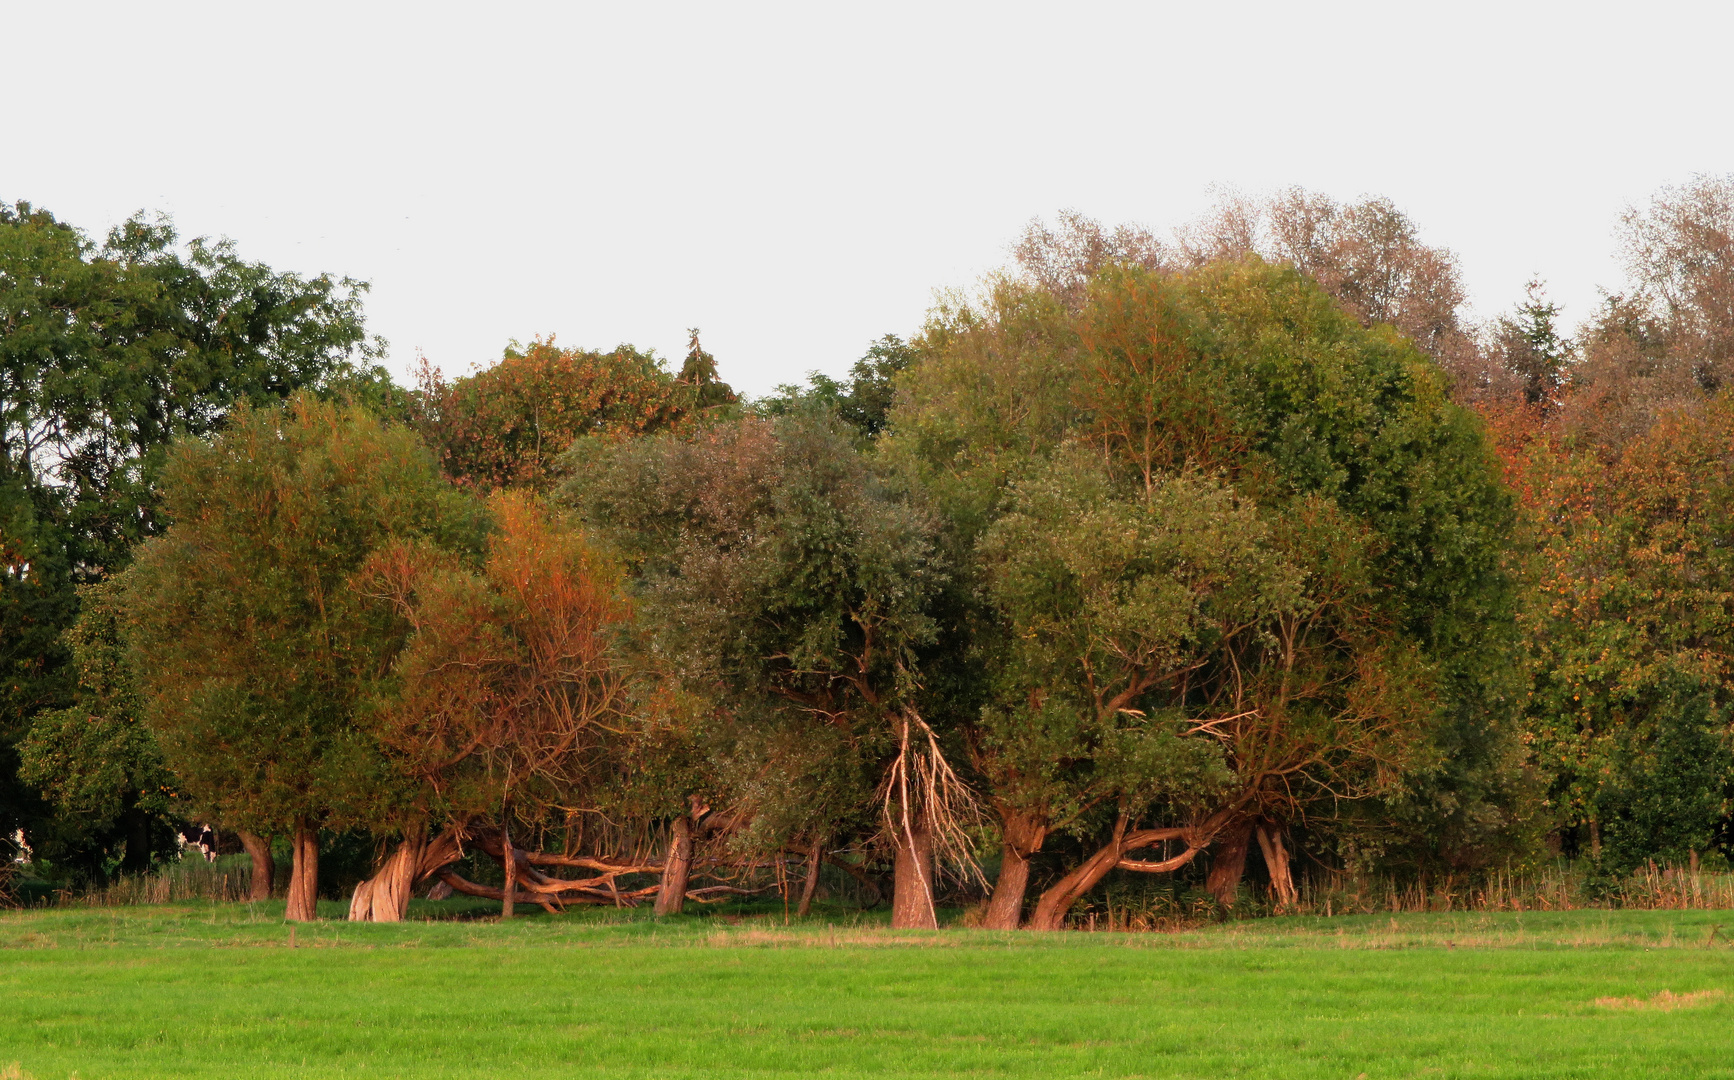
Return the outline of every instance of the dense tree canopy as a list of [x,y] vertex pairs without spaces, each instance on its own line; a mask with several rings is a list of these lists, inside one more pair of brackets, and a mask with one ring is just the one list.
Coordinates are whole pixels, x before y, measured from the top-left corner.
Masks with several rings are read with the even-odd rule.
[[360,320],[364,283],[322,275],[309,278],[243,260],[229,241],[180,243],[167,219],[132,218],[98,244],[44,210],[23,203],[0,207],[0,835],[24,825],[32,834],[59,829],[35,794],[16,782],[16,747],[35,713],[69,704],[77,689],[68,649],[56,640],[77,615],[76,585],[96,581],[125,564],[135,543],[163,527],[157,484],[167,442],[179,435],[202,437],[217,431],[237,402],[264,406],[303,388],[379,401],[389,386]]
[[354,283],[282,275],[138,218],[98,246],[28,205],[0,209],[0,713],[5,825],[23,821],[37,860],[93,878],[142,871],[172,843],[164,823],[181,814],[237,832],[255,860],[254,897],[269,894],[271,837],[294,836],[289,917],[312,918],[321,834],[375,854],[349,898],[352,919],[400,920],[417,888],[544,906],[655,904],[655,912],[774,889],[803,914],[828,878],[867,906],[889,894],[893,926],[935,927],[942,902],[977,903],[985,926],[1060,929],[1135,880],[1235,908],[1251,880],[1275,909],[1300,903],[1307,878],[1494,873],[1556,852],[1608,873],[1723,857],[1734,840],[1734,649],[1729,622],[1734,398],[1727,397],[1730,181],[1700,177],[1625,217],[1629,281],[1570,333],[1539,281],[1505,317],[1471,321],[1454,259],[1384,199],[1345,204],[1299,190],[1225,204],[1172,239],[1071,214],[1025,231],[1014,268],[940,301],[917,336],[879,338],[850,370],[741,402],[693,331],[680,369],[626,345],[605,354],[537,341],[454,381],[424,364],[417,390],[398,393],[371,366]]

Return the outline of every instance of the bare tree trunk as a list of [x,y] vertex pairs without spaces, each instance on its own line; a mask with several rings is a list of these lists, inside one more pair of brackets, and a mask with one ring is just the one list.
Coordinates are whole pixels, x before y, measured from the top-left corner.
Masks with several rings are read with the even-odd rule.
[[692,854],[691,819],[689,815],[683,814],[672,822],[669,849],[654,907],[654,913],[659,916],[678,914],[682,912],[690,875]]
[[513,918],[514,911],[517,876],[517,861],[509,832],[508,814],[502,812],[501,821],[501,843],[503,855],[504,882],[501,900],[501,919]]
[[248,898],[252,901],[268,900],[272,893],[275,871],[275,866],[270,840],[249,832],[237,831],[243,846],[251,859],[252,871]]
[[349,914],[349,921],[398,922],[403,921],[414,885],[419,877],[427,847],[425,826],[418,826],[407,832],[404,838],[376,874],[358,885],[352,899]]
[[1242,819],[1228,823],[1221,833],[1221,841],[1216,850],[1206,882],[1207,888],[1225,908],[1232,908],[1243,873],[1254,826],[1252,819]]
[[1272,893],[1279,910],[1295,906],[1298,902],[1298,891],[1293,882],[1290,861],[1284,838],[1287,829],[1261,821],[1256,828],[1256,835],[1270,875]]
[[934,857],[932,836],[923,825],[898,831],[894,876],[894,891],[891,924],[893,928],[911,928],[938,929],[934,901]]
[[1019,928],[1022,921],[1022,911],[1028,883],[1030,858],[1044,843],[1047,829],[1031,816],[1002,810],[1002,862],[983,925],[986,929],[1013,930]]
[[309,822],[303,820],[296,823],[292,844],[293,856],[285,918],[290,921],[317,921],[318,845],[317,832]]
[[801,896],[796,916],[804,918],[810,913],[811,904],[815,894],[818,881],[825,840],[825,838],[815,839],[808,857],[806,868],[806,874]]

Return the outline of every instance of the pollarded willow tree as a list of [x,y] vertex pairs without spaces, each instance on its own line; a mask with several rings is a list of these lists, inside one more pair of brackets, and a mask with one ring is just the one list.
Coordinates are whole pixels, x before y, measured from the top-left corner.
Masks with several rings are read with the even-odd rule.
[[[514,823],[535,827],[569,816],[568,807],[607,808],[626,753],[635,750],[647,718],[656,716],[655,683],[638,677],[620,638],[633,618],[617,563],[601,554],[572,523],[522,493],[504,493],[488,503],[495,526],[481,564],[421,539],[400,540],[375,553],[359,576],[359,588],[382,604],[399,627],[403,641],[360,716],[360,757],[385,762],[386,781],[362,785],[348,795],[354,821],[399,842],[378,873],[353,894],[351,919],[399,922],[413,888],[436,875],[457,891],[501,900],[508,917],[519,895],[548,907],[571,902],[616,902],[659,891],[656,884],[622,896],[615,879],[657,868],[573,851],[545,852],[522,847]],[[502,862],[502,889],[470,883],[450,869],[470,840]],[[590,878],[560,878],[540,869],[564,866],[598,871]]]
[[[928,358],[908,375],[888,450],[917,472],[952,521],[986,603],[978,649],[998,676],[972,741],[1006,837],[995,924],[1018,925],[1027,861],[1056,827],[1097,839],[1098,851],[1054,881],[1036,906],[1031,925],[1060,926],[1070,904],[1111,869],[1168,870],[1213,847],[1212,888],[1230,903],[1252,838],[1258,837],[1279,892],[1287,891],[1285,828],[1346,797],[1424,798],[1430,783],[1467,802],[1485,794],[1444,766],[1448,749],[1486,760],[1505,732],[1487,721],[1496,622],[1507,613],[1509,590],[1500,561],[1511,510],[1474,419],[1447,401],[1445,377],[1394,331],[1362,328],[1301,274],[1251,260],[1177,274],[1109,266],[1075,308],[1019,282],[999,281],[982,308],[941,313],[922,343]],[[1144,862],[1134,851],[1177,843],[1180,853]]]
[[358,578],[375,552],[404,537],[460,548],[477,544],[480,526],[472,507],[453,493],[412,431],[384,425],[360,409],[298,396],[281,409],[241,409],[217,438],[177,442],[163,473],[164,505],[174,524],[147,544],[122,578],[133,655],[148,720],[192,807],[233,828],[294,839],[287,917],[305,921],[316,917],[318,834],[339,795],[379,770],[379,761],[354,753],[356,713],[365,691],[391,658],[397,640]]
[[853,434],[824,416],[800,413],[775,420],[751,419],[708,427],[687,438],[666,437],[597,449],[567,491],[586,519],[625,554],[659,653],[686,687],[715,700],[725,714],[739,811],[762,844],[817,850],[831,836],[879,813],[880,836],[896,853],[893,925],[935,926],[935,858],[965,844],[954,812],[967,797],[947,763],[939,728],[925,719],[921,656],[938,634],[932,607],[945,575],[932,516],[902,487],[857,450]]

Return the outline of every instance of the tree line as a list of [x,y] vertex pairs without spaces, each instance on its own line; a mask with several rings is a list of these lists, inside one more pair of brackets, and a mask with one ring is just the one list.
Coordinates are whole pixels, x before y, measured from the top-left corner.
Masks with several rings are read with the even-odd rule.
[[918,335],[876,341],[852,370],[745,402],[723,382],[695,332],[679,369],[628,345],[603,353],[540,339],[457,379],[424,363],[412,388],[392,386],[361,323],[361,283],[279,273],[140,217],[100,244],[24,203],[0,212],[2,673],[0,812],[40,865],[70,877],[140,871],[172,853],[177,822],[208,821],[242,839],[264,896],[287,849],[289,918],[313,918],[322,846],[336,835],[373,837],[373,864],[349,896],[351,918],[395,921],[418,889],[545,906],[653,904],[657,911],[775,889],[806,911],[825,865],[890,903],[895,926],[933,926],[947,897],[980,896],[987,926],[1057,928],[1111,876],[1189,876],[1231,906],[1253,870],[1280,907],[1309,872],[1468,873],[1561,852],[1617,874],[1647,860],[1723,859],[1730,837],[1728,519],[1730,406],[1721,387],[1734,339],[1734,180],[1698,178],[1626,216],[1629,281],[1569,335],[1538,283],[1508,316],[1472,323],[1454,259],[1383,199],[1343,205],[1304,190],[1229,203],[1169,239],[1068,214],[1025,231],[1013,266],[934,307]]

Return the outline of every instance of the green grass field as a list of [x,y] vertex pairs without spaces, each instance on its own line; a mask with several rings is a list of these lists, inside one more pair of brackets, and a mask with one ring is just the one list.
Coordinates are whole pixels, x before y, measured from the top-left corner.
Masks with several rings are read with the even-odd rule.
[[279,905],[186,905],[0,913],[0,1077],[14,1063],[36,1080],[195,1077],[1269,1077],[1273,1078],[1734,1076],[1734,912],[1608,911],[1261,919],[1177,934],[899,933],[843,916],[786,927],[781,913],[652,919],[595,912],[501,923],[448,903],[438,919],[386,927],[327,922],[289,931]]

